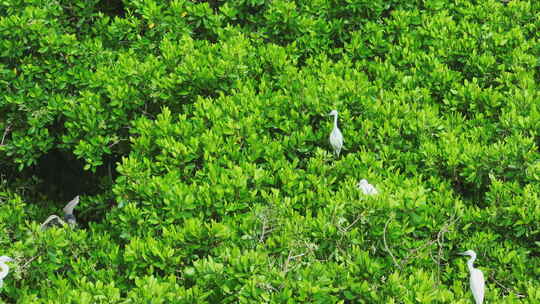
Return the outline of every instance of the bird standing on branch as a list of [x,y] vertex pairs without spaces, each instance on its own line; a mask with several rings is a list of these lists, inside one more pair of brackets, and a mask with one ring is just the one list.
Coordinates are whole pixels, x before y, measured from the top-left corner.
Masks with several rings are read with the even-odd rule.
[[339,157],[340,152],[343,146],[343,136],[337,125],[338,118],[338,114],[337,110],[332,110],[329,115],[334,117],[334,126],[332,131],[329,137],[330,144],[331,144],[334,150],[336,157]]
[[60,217],[56,215],[53,215],[49,216],[41,226],[41,230],[45,230],[52,221],[55,220],[62,225],[66,225],[66,221],[69,225],[69,226],[74,227],[77,225],[76,219],[73,213],[74,208],[78,205],[79,201],[79,196],[77,195],[76,197],[66,204],[67,205],[63,208],[64,216],[64,220],[60,219]]
[[476,259],[476,253],[472,250],[468,250],[459,254],[461,255],[470,256],[470,259],[466,262],[470,273],[470,287],[474,297],[476,304],[482,304],[483,302],[485,291],[485,283],[484,276],[481,270],[474,268],[473,264]]

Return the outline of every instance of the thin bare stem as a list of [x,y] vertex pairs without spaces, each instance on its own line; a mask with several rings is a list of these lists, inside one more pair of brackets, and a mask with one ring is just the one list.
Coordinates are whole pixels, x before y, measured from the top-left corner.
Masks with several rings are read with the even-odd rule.
[[409,261],[411,259],[415,258],[419,256],[419,254],[415,254],[420,251],[421,251],[426,248],[431,246],[432,245],[436,242],[435,240],[431,240],[428,242],[426,242],[421,246],[417,248],[410,250],[407,256],[403,259],[401,263],[401,267],[405,266]]
[[116,145],[123,141],[126,141],[130,139],[126,139],[122,138],[120,139],[118,139],[108,145],[108,148],[111,148]]
[[38,256],[37,254],[36,256],[34,256],[24,263],[20,268],[23,269],[27,268],[30,263],[35,260]]
[[510,288],[504,286],[503,284],[496,280],[494,276],[492,275],[490,275],[490,280],[496,283],[496,285],[497,285],[503,289],[506,293],[510,294],[514,294],[516,297],[521,298],[525,298],[526,296],[512,291]]
[[310,243],[305,242],[306,248],[307,246],[307,251],[304,252],[300,254],[294,255],[292,255],[292,251],[290,249],[289,251],[287,259],[284,264],[283,267],[283,272],[286,274],[289,270],[289,266],[291,262],[292,261],[296,259],[306,255],[314,251],[315,249],[314,247],[309,244]]
[[5,139],[7,135],[11,129],[11,124],[7,125],[3,134],[2,138],[0,142],[0,146],[3,146],[4,144]]
[[287,259],[285,262],[283,271],[285,274],[289,271],[288,269],[291,258],[292,254],[291,256],[291,251],[289,251]]
[[383,232],[383,239],[385,250],[388,252],[392,259],[394,264],[396,267],[401,269],[400,265],[397,263],[396,259],[389,248],[386,239],[386,233],[388,224],[392,221],[392,218],[389,218],[385,225]]
[[263,243],[264,241],[265,236],[267,227],[267,222],[266,218],[263,218],[261,231],[259,241],[259,243]]
[[344,232],[350,231],[348,230],[353,226],[361,219],[362,215],[359,215],[353,222],[344,229]]

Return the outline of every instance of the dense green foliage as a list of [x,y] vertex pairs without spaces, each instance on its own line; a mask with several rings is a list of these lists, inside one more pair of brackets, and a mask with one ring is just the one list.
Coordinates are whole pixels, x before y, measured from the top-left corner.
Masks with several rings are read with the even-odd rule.
[[[478,253],[477,265],[487,277],[487,303],[540,303],[540,59],[540,1],[399,0],[284,0],[188,1],[8,0],[0,3],[0,209],[0,253],[16,259],[0,293],[4,302],[33,303],[472,303],[465,259],[455,254],[470,248]],[[75,213],[81,223],[79,229],[57,228],[41,231],[38,225],[81,190],[82,201]],[[331,109],[337,109],[346,145],[339,159],[332,156],[328,141]],[[354,185],[365,177],[381,194],[365,197]]]

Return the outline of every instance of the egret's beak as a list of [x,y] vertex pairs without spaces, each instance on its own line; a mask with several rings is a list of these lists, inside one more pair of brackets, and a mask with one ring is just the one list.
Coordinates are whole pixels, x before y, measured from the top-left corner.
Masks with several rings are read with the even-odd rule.
[[465,256],[468,254],[465,252],[461,252],[457,254]]

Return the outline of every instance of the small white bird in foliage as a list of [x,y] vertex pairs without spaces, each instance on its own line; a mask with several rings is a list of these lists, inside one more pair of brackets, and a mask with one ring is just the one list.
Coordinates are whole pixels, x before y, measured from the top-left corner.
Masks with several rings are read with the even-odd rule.
[[332,131],[329,137],[330,144],[331,144],[334,150],[336,157],[339,157],[340,152],[343,146],[343,136],[337,125],[338,118],[338,114],[337,110],[332,110],[329,115],[334,117],[334,126]]
[[78,205],[79,201],[79,195],[76,196],[76,197],[66,204],[66,205],[63,209],[64,214],[64,218],[68,223],[70,226],[74,226],[77,224],[76,219],[73,213],[74,208]]
[[484,276],[481,270],[474,268],[473,264],[476,258],[476,253],[472,250],[468,250],[458,254],[463,255],[470,256],[470,259],[466,262],[470,273],[470,287],[474,297],[476,304],[482,304],[483,302],[485,291],[485,283]]
[[76,226],[77,222],[75,217],[73,213],[74,208],[78,205],[79,201],[79,196],[77,195],[76,197],[66,204],[66,205],[63,209],[65,222],[58,216],[57,215],[53,215],[49,216],[41,226],[41,230],[47,229],[50,224],[54,220],[60,224],[65,226],[66,222],[72,227]]
[[1,268],[0,275],[0,289],[3,285],[3,282],[4,278],[8,275],[9,271],[9,268],[6,262],[10,262],[14,260],[13,259],[7,256],[0,256],[0,270]]
[[369,195],[374,195],[378,194],[378,192],[376,188],[373,185],[369,184],[367,180],[366,179],[362,179],[357,185],[358,188],[361,189],[364,194]]

